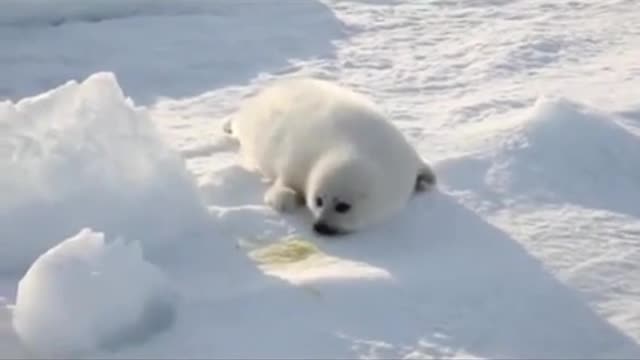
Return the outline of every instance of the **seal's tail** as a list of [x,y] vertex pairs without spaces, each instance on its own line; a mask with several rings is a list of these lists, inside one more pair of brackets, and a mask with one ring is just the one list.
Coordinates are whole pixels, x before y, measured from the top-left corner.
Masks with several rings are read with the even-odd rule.
[[424,164],[422,168],[419,169],[416,180],[415,188],[416,192],[422,192],[427,191],[431,189],[436,186],[437,181],[437,177],[430,165]]
[[230,117],[227,117],[227,118],[223,120],[222,129],[224,132],[230,135],[232,135],[233,131],[232,130],[232,121]]

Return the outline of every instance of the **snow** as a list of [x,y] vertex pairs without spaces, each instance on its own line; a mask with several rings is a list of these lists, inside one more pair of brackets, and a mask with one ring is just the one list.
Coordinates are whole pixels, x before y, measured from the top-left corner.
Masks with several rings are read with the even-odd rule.
[[97,22],[136,16],[169,16],[192,15],[200,13],[224,13],[227,9],[220,5],[213,5],[201,0],[189,0],[177,3],[165,0],[128,0],[99,0],[88,3],[84,1],[70,0],[51,1],[31,0],[9,0],[5,2],[0,24],[7,25],[15,25],[28,27],[33,26],[60,26],[74,22]]
[[3,200],[0,209],[0,226],[3,230],[0,271],[23,270],[41,253],[57,242],[86,226],[103,229],[114,235],[135,238],[143,242],[149,251],[169,243],[175,234],[188,233],[199,222],[205,222],[205,210],[198,197],[197,189],[179,157],[163,143],[143,110],[134,108],[129,100],[125,99],[114,76],[108,73],[97,73],[81,83],[69,82],[49,92],[14,103],[6,102],[0,104],[0,124],[4,135],[0,140],[0,168],[3,175],[0,179],[0,191]]
[[85,228],[71,238],[66,239],[43,254],[37,259],[19,282],[13,316],[13,325],[22,342],[33,352],[40,355],[62,357],[83,355],[102,347],[117,348],[127,343],[144,340],[148,336],[169,326],[174,317],[176,302],[175,295],[161,271],[143,259],[139,243],[122,239],[106,239],[104,234]]
[[330,40],[340,38],[344,32],[327,7],[314,1],[291,1],[285,6],[279,6],[280,0],[247,1],[167,0],[26,0],[4,0],[0,20],[0,47],[12,50],[0,52],[0,62],[4,70],[0,73],[0,98],[17,99],[47,90],[71,79],[81,79],[99,71],[114,71],[129,95],[134,96],[138,104],[147,104],[164,97],[176,98],[197,95],[214,87],[247,83],[259,72],[279,69],[287,64],[289,59],[325,56],[333,52]]
[[[68,311],[67,300],[88,314],[56,329],[61,341],[101,358],[640,358],[640,171],[636,165],[640,148],[638,19],[640,11],[633,1],[356,1],[294,2],[216,1],[105,1],[85,5],[83,1],[8,1],[0,17],[0,46],[13,51],[0,52],[0,97],[11,100],[0,104],[0,296],[0,358],[30,357],[38,349],[55,352],[49,339],[28,337],[15,325],[23,298],[38,308],[25,313],[37,325]],[[266,183],[240,166],[236,146],[221,132],[222,124],[243,98],[275,79],[303,74],[331,79],[367,94],[386,112],[425,158],[432,160],[440,181],[439,190],[415,197],[399,215],[380,225],[340,239],[320,239],[311,233],[306,213],[279,216],[261,202]],[[159,270],[178,299],[174,320],[163,330],[142,331],[143,339],[114,330],[122,345],[95,349],[98,338],[137,317],[149,289],[144,275]],[[87,256],[83,266],[75,263],[50,284],[71,284],[72,291],[51,286],[51,302],[22,296],[23,271],[70,243],[69,238],[80,240],[74,256]],[[107,258],[115,291],[106,294],[96,281],[76,282]],[[74,332],[92,321],[97,325],[80,340]],[[99,320],[115,308],[124,308],[122,316]]]
[[[628,158],[629,154],[640,154],[640,138],[623,127],[615,117],[563,99],[551,99],[541,98],[533,107],[532,112],[519,127],[515,135],[501,146],[492,166],[488,171],[487,184],[497,191],[521,196],[526,194],[532,201],[550,203],[570,203],[593,209],[602,209],[636,217],[640,216],[640,194],[637,190],[640,178],[640,169]],[[581,177],[579,182],[566,181],[577,176]],[[573,133],[579,128],[579,136]]]

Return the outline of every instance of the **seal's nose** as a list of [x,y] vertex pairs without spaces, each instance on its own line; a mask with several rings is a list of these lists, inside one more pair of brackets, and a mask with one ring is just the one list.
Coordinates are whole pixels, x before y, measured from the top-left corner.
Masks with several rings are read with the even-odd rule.
[[330,226],[323,222],[318,222],[314,224],[313,228],[316,233],[323,235],[329,235],[329,236],[338,234],[338,230]]

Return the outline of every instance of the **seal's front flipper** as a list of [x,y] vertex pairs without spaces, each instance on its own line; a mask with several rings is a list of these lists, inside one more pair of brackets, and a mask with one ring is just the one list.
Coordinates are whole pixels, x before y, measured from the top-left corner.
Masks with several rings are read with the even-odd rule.
[[264,202],[277,211],[287,213],[292,212],[302,204],[301,196],[294,190],[276,181],[266,192],[264,196]]
[[415,189],[416,192],[424,192],[430,190],[435,186],[437,182],[437,178],[432,168],[428,164],[424,164],[419,170],[416,178]]

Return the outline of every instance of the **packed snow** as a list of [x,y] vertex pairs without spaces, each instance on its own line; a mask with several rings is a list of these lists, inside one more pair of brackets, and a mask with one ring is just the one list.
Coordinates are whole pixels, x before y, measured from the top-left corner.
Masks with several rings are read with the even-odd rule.
[[90,229],[82,229],[77,235],[63,241],[46,252],[37,259],[19,282],[13,314],[13,325],[20,338],[29,350],[40,356],[53,356],[60,357],[85,355],[101,348],[117,348],[136,341],[142,341],[153,333],[168,327],[173,320],[176,303],[175,295],[161,271],[143,259],[139,243],[122,239],[106,239],[104,234],[94,232]]
[[141,240],[150,251],[168,244],[177,236],[193,231],[196,224],[205,222],[205,208],[200,200],[194,181],[185,169],[182,160],[163,143],[143,109],[137,109],[124,97],[113,74],[100,73],[92,76],[81,83],[69,82],[49,92],[14,103],[6,102],[0,104],[0,123],[3,133],[0,143],[0,170],[3,175],[0,179],[0,191],[2,198],[0,223],[3,233],[0,243],[3,249],[0,259],[0,271],[23,270],[40,254],[56,243],[87,226],[104,230],[115,236],[123,236]]
[[[640,358],[640,343],[640,118],[639,7],[632,0],[576,1],[231,1],[97,0],[90,5],[77,0],[7,1],[0,16],[0,47],[0,57],[0,167],[0,358],[71,356],[106,358]],[[338,240],[313,235],[304,211],[289,215],[277,214],[262,203],[265,182],[240,166],[236,144],[222,132],[223,122],[245,97],[272,81],[292,75],[309,75],[333,80],[370,96],[434,166],[439,178],[439,189],[413,198],[401,213],[384,223]]]

